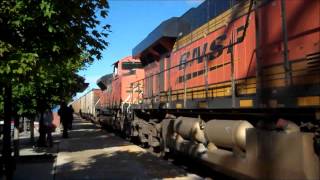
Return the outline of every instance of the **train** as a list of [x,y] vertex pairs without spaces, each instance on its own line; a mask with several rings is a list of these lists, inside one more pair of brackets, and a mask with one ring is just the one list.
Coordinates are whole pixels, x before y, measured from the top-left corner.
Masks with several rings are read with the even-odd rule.
[[70,104],[74,110],[75,112],[79,113],[80,116],[80,113],[82,117],[88,119],[94,119],[94,118],[96,115],[96,110],[99,109],[100,102],[100,98],[102,94],[102,91],[99,89],[92,89],[90,90],[79,98],[74,101],[71,103]]
[[[134,139],[164,156],[169,153],[180,153],[201,162],[215,170],[236,178],[253,179],[319,179],[320,128],[320,0],[205,0],[198,7],[190,9],[180,17],[173,17],[162,22],[141,41],[132,51],[132,55],[114,62],[114,72],[101,77],[96,83],[100,88],[99,104],[89,118],[103,126],[116,130],[126,137]],[[76,112],[85,111],[80,108]]]

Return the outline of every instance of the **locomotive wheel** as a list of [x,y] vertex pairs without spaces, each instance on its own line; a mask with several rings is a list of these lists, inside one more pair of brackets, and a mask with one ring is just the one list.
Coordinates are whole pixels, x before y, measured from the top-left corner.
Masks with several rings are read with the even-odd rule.
[[121,114],[119,110],[117,110],[115,114],[114,128],[116,131],[121,133]]
[[125,130],[125,120],[126,122],[125,115],[124,117],[121,113],[121,116],[118,118],[119,120],[118,124],[119,122],[119,129],[120,127],[119,131],[122,138],[125,138],[126,137]]
[[123,132],[125,137],[129,140],[131,136],[131,122],[126,118],[124,122],[124,132]]
[[134,136],[133,135],[132,130],[133,126],[132,128],[132,123],[134,120],[134,113],[132,109],[130,109],[132,108],[128,109],[128,111],[125,116],[124,123],[124,132],[126,137],[130,139],[130,137]]

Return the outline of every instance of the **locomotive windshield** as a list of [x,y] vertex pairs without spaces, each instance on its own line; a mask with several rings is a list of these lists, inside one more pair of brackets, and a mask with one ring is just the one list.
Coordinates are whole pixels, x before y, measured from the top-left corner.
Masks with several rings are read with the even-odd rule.
[[142,68],[142,64],[139,62],[123,62],[122,65],[122,69],[126,70],[137,69],[141,69]]

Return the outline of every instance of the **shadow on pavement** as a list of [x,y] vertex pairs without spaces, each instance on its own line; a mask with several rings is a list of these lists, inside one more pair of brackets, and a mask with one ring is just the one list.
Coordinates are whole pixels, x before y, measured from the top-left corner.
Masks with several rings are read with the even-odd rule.
[[23,156],[19,157],[18,161],[17,162],[16,169],[13,180],[23,180],[40,179],[47,180],[54,179],[54,168],[56,157],[55,155],[46,154],[44,155],[37,155]]
[[160,159],[143,149],[123,139],[105,131],[97,128],[96,126],[87,121],[83,121],[76,118],[73,129],[70,133],[70,138],[61,141],[58,156],[56,170],[56,179],[122,179],[163,179],[167,178],[190,179],[202,179],[194,174],[189,174],[184,170],[173,166],[170,162]]
[[99,129],[94,125],[89,122],[84,121],[82,122],[78,122],[74,123],[73,128],[73,130],[69,131],[69,138],[61,140],[61,146],[60,144],[59,152],[73,152],[89,150],[95,150],[100,149],[117,146],[124,146],[129,145],[132,143],[122,140],[120,140],[120,138],[113,134],[105,132],[104,130]]
[[169,164],[168,162],[160,160],[148,153],[144,152],[133,152],[129,150],[124,151],[116,150],[115,152],[109,153],[94,155],[87,159],[79,162],[79,159],[74,161],[72,160],[61,165],[58,169],[63,169],[63,171],[58,170],[57,175],[57,179],[117,179],[121,180],[128,179],[159,179],[172,178],[195,179],[202,179],[199,177],[190,175],[185,171],[181,169],[178,169]]

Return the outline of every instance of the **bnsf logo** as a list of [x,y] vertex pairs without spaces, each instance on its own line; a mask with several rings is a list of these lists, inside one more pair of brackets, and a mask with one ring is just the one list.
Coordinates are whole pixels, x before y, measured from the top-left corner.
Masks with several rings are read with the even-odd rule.
[[[226,48],[223,44],[223,43],[227,38],[227,34],[222,34],[212,41],[209,48],[210,51],[207,55],[208,43],[203,44],[201,48],[201,46],[199,46],[190,51],[183,53],[180,57],[180,64],[183,64],[187,62],[187,61],[190,57],[191,51],[192,53],[192,58],[193,60],[197,59],[198,63],[202,63],[204,58],[207,56],[208,60],[213,60],[219,57],[223,54],[225,48],[226,50],[227,48],[227,53],[231,53],[233,46],[235,42],[231,39],[230,38],[229,44]],[[245,26],[243,25],[236,29],[237,42],[241,42],[244,38],[244,34]],[[186,66],[182,65],[178,68],[181,70]]]

